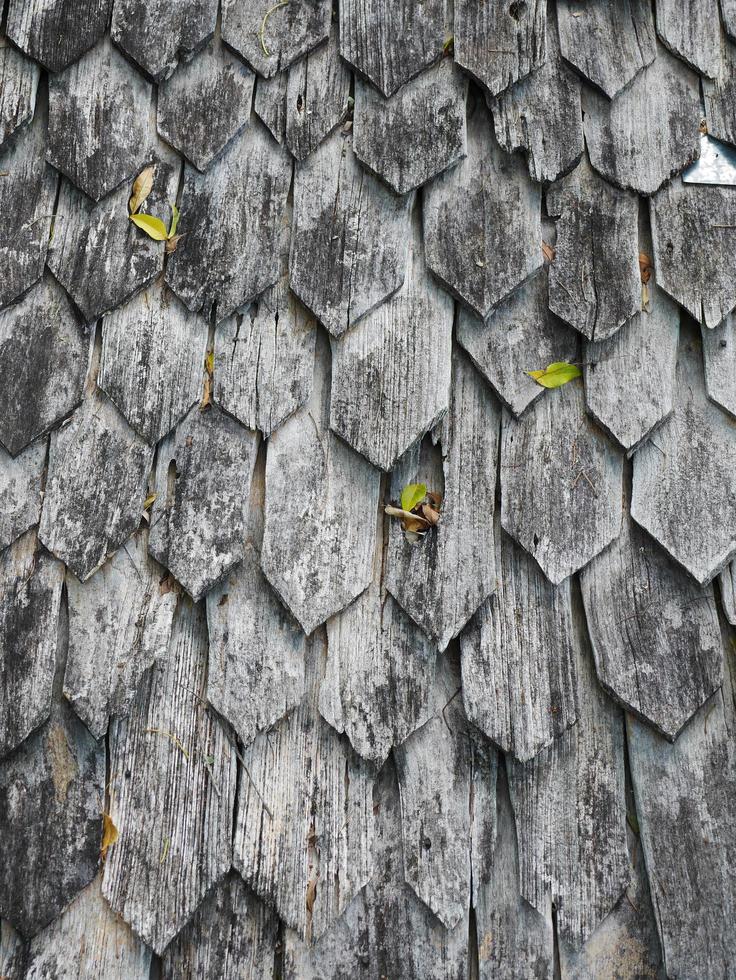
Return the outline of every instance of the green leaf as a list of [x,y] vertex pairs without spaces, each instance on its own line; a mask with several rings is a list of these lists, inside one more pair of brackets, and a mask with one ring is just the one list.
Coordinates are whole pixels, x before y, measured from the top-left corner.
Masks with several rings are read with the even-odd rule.
[[145,232],[148,236],[157,241],[164,241],[168,238],[165,226],[161,219],[155,217],[147,214],[134,214],[129,217],[135,225]]
[[427,487],[423,484],[409,484],[402,489],[401,498],[401,508],[408,512],[413,510],[424,498],[427,492]]
[[557,388],[567,383],[577,377],[581,377],[581,372],[578,366],[564,362],[555,362],[548,365],[548,367],[544,370],[527,371],[526,373],[542,386],[546,388]]
[[172,217],[167,237],[171,240],[176,234],[176,233],[180,217],[180,212],[175,204],[171,203],[170,205],[172,212]]

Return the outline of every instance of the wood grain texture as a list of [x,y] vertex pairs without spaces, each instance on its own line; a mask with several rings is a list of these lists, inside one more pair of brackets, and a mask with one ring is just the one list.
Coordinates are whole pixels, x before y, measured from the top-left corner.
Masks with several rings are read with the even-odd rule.
[[179,68],[172,77],[159,86],[157,105],[157,128],[160,135],[184,155],[200,171],[206,171],[217,156],[234,137],[245,127],[249,120],[255,76],[251,70],[225,48],[219,40],[212,40],[189,64]]
[[231,980],[273,980],[275,948],[278,940],[278,921],[273,912],[269,910],[248,891],[239,876],[233,872],[226,878],[205,898],[192,919],[171,943],[163,955],[161,970],[161,980],[196,980],[200,978],[227,978]]
[[564,62],[560,53],[557,31],[551,29],[547,34],[547,53],[543,64],[528,76],[508,88],[490,103],[496,137],[501,147],[507,151],[523,150],[526,154],[530,176],[536,181],[551,181],[570,171],[578,162],[584,150],[583,125],[581,103],[581,84],[579,78]]
[[543,65],[547,55],[546,45],[547,27],[547,0],[532,0],[528,3],[508,4],[501,0],[480,4],[472,0],[457,0],[454,11],[454,57],[458,64],[485,88],[490,96],[495,96]]
[[18,133],[17,137],[0,149],[0,171],[6,174],[0,181],[0,212],[13,215],[13,221],[4,221],[0,226],[0,253],[3,263],[3,274],[0,280],[0,309],[10,303],[31,287],[42,275],[46,257],[58,178],[55,172],[45,161],[47,142],[47,115],[45,103],[37,107],[33,122]]
[[206,894],[230,868],[232,852],[232,817],[236,783],[236,759],[229,738],[205,705],[207,637],[204,610],[183,598],[175,616],[168,658],[148,672],[127,719],[113,721],[110,734],[111,773],[109,814],[120,834],[118,842],[109,848],[104,869],[103,893],[112,907],[158,955],[186,924]]
[[288,72],[282,72],[268,79],[258,76],[256,83],[256,88],[253,103],[255,113],[261,120],[278,143],[283,143],[285,138],[286,118],[287,114],[286,103],[286,96],[288,84]]
[[391,0],[344,0],[339,9],[340,51],[343,58],[387,97],[393,94],[403,85],[440,58],[448,31],[448,6],[445,0],[426,0],[420,5],[395,3]]
[[462,307],[458,311],[457,341],[468,353],[475,366],[486,377],[505,406],[516,416],[521,415],[545,390],[527,375],[527,371],[544,368],[550,363],[577,360],[578,334],[549,311],[547,271],[539,271],[529,280],[502,300],[486,319],[482,320]]
[[474,827],[472,842],[473,892],[472,900],[477,924],[478,973],[480,980],[546,980],[553,975],[554,938],[551,905],[536,911],[521,895],[518,848],[514,815],[509,796],[505,767],[502,762],[498,767],[495,797],[486,793],[474,798],[473,809],[487,818],[478,822],[478,828],[482,829],[489,819],[493,821],[495,833],[491,842]]
[[[133,184],[124,185],[97,204],[66,180],[62,180],[58,204],[58,213],[48,254],[48,266],[72,298],[87,324],[118,307],[138,290],[150,284],[163,270],[164,250],[162,243],[154,241],[130,222],[128,204]],[[154,158],[154,188],[139,211],[168,220],[169,202],[175,200],[181,167],[179,158],[159,141]]]
[[401,818],[399,793],[394,765],[389,760],[377,775],[373,797],[375,824],[373,849],[374,867],[372,878],[328,932],[311,948],[288,928],[285,934],[284,980],[355,980],[382,980],[399,977],[403,980],[465,980],[468,974],[468,912],[453,930],[447,930],[418,898],[404,879],[401,846]]
[[523,160],[505,154],[494,140],[489,114],[479,99],[468,120],[467,141],[468,155],[456,167],[436,178],[428,187],[424,197],[424,231],[428,266],[444,287],[480,316],[486,316],[494,306],[542,265],[540,209],[541,189],[530,181]]
[[187,60],[213,35],[218,8],[217,0],[126,0],[115,0],[112,17],[111,38],[156,82],[170,76],[181,60]]
[[679,332],[679,309],[665,293],[657,287],[653,277],[648,285],[649,302],[646,308],[632,317],[615,335],[603,341],[586,343],[584,353],[585,392],[587,409],[600,424],[630,455],[672,411]]
[[708,397],[727,411],[731,416],[736,416],[736,388],[733,383],[734,373],[736,366],[736,314],[731,313],[717,326],[711,330],[701,327],[701,335],[705,372],[705,384]]
[[32,120],[34,114],[40,71],[38,64],[10,46],[0,47],[0,145],[18,129]]
[[64,566],[39,550],[35,533],[30,530],[0,554],[0,757],[9,754],[34,730],[46,721],[50,716],[57,652],[57,638],[61,593],[64,576]]
[[530,412],[515,421],[508,412],[504,413],[501,443],[501,522],[504,529],[536,559],[546,576],[556,585],[586,564],[620,532],[623,456],[590,420],[585,411],[582,387],[578,381],[572,381],[563,387],[545,394]]
[[68,707],[60,702],[44,726],[24,741],[17,751],[0,763],[0,913],[28,940],[56,918],[81,889],[93,879],[97,870],[101,837],[105,778],[105,747],[97,743]]
[[330,0],[289,0],[275,9],[271,0],[224,0],[222,7],[222,36],[224,41],[242,55],[260,76],[269,79],[306,54],[329,35],[332,7]]
[[720,60],[717,74],[714,80],[703,79],[703,91],[706,114],[707,131],[711,136],[731,144],[736,143],[736,112],[733,107],[736,96],[736,46],[724,38],[720,47]]
[[42,478],[47,451],[47,440],[43,439],[34,443],[16,457],[11,457],[0,445],[0,551],[6,547],[27,530],[37,523],[41,512],[42,498],[41,492]]
[[307,681],[309,693],[299,706],[268,732],[262,733],[244,751],[236,814],[233,864],[247,883],[264,901],[274,906],[280,918],[309,943],[317,941],[343,912],[356,894],[368,883],[372,872],[371,843],[373,835],[372,773],[368,767],[319,715],[317,707],[317,688],[326,653],[324,631],[319,631],[309,642]]
[[720,20],[717,0],[656,0],[656,12],[657,32],[661,40],[667,48],[704,75],[713,78],[717,75],[720,50]]
[[432,459],[426,443],[406,453],[392,473],[391,498],[398,501],[404,485],[416,482],[425,483],[430,491],[443,492],[440,523],[415,545],[406,540],[400,522],[391,519],[384,577],[385,585],[403,608],[441,650],[460,632],[482,602],[495,588],[493,516],[494,512],[500,417],[499,407],[485,383],[463,355],[455,351],[453,358],[450,409],[439,430],[435,430],[440,444],[439,458]]
[[254,122],[235,138],[206,174],[200,174],[186,166],[182,195],[179,233],[186,236],[168,262],[165,280],[189,309],[208,315],[216,303],[218,320],[251,301],[278,280],[284,236],[288,235],[286,221],[286,203],[291,180],[291,159],[287,151],[276,145],[263,127]]
[[[482,785],[484,794],[494,800],[497,761],[495,751],[487,744],[475,739],[467,723],[460,698],[460,678],[456,666],[443,657],[437,677],[434,716],[394,751],[401,803],[401,830],[405,880],[448,930],[454,929],[468,911],[471,897],[471,842],[476,814],[472,806],[477,794],[475,783]],[[478,819],[486,819],[485,843],[492,845],[495,823],[492,814],[479,814]]]
[[153,148],[151,112],[152,88],[138,73],[130,71],[124,58],[106,38],[71,68],[49,79],[49,133],[47,160],[93,200],[98,201],[151,161]]
[[678,178],[664,187],[651,199],[650,210],[655,264],[659,285],[696,318],[710,328],[716,327],[736,305],[736,282],[732,274],[731,260],[733,232],[732,227],[736,226],[736,189],[730,187],[687,185]]
[[89,342],[65,293],[51,277],[47,276],[40,282],[19,302],[0,313],[0,362],[11,367],[0,390],[0,440],[14,456],[71,412],[81,400],[86,369]]
[[631,511],[633,519],[642,526],[702,585],[710,581],[733,558],[736,551],[736,494],[731,477],[736,461],[736,422],[706,398],[700,345],[696,336],[688,332],[681,337],[676,374],[674,409],[672,416],[661,426],[654,441],[644,445],[635,456]]
[[99,876],[81,892],[60,916],[31,941],[24,980],[92,980],[103,977],[107,980],[148,980],[151,963],[151,951],[132,933],[130,929],[111,909],[101,893],[101,876]]
[[83,584],[71,573],[66,576],[69,617],[69,645],[63,684],[64,695],[95,738],[101,738],[106,733],[110,716],[125,717],[130,710],[143,674],[156,661],[163,660],[167,657],[177,594],[162,588],[165,571],[148,557],[146,532],[138,532],[90,579]]
[[641,71],[629,86],[612,101],[605,96],[590,90],[585,93],[585,136],[592,166],[615,185],[649,195],[655,193],[665,181],[685,168],[699,155],[701,109],[699,76],[660,46],[656,59]]
[[7,980],[24,980],[26,955],[26,947],[17,931],[6,920],[0,920],[0,969]]
[[605,340],[617,332],[624,323],[641,310],[641,286],[638,259],[638,200],[635,195],[612,187],[592,170],[584,159],[573,172],[553,186],[546,194],[547,211],[557,219],[556,256],[549,269],[549,302],[551,310],[590,340]]
[[347,115],[351,78],[350,72],[340,59],[336,24],[332,24],[327,44],[321,44],[289,70],[286,94],[286,114],[285,137],[288,148],[297,160],[303,160],[320,145],[323,141]]
[[733,562],[725,567],[719,577],[719,587],[723,609],[727,619],[731,625],[736,625],[736,569]]
[[151,555],[168,569],[196,601],[243,557],[244,513],[258,447],[258,435],[248,430],[212,405],[203,411],[196,405],[170,435],[159,445],[154,473],[154,491],[157,495],[152,508],[149,547]]
[[98,384],[114,403],[135,431],[151,444],[158,442],[181,420],[200,397],[207,344],[207,325],[199,315],[192,313],[159,281],[116,309],[104,319]]
[[339,336],[351,325],[376,308],[401,286],[405,277],[409,231],[409,197],[397,197],[363,169],[355,157],[350,138],[336,131],[296,169],[294,188],[294,218],[291,243],[290,280],[292,289],[334,336]]
[[316,323],[289,289],[286,258],[280,279],[262,294],[245,312],[224,319],[216,326],[214,348],[215,360],[213,394],[216,403],[250,429],[259,429],[266,438],[310,398],[312,384],[316,331]]
[[550,584],[532,558],[504,532],[496,522],[496,590],[480,607],[470,626],[461,636],[463,702],[469,719],[505,752],[522,761],[528,761],[577,721],[575,667],[570,584],[568,580],[557,587]]
[[369,83],[356,78],[353,144],[356,156],[399,195],[425,184],[463,158],[466,153],[466,108],[467,82],[450,59],[443,59],[438,65],[429,69],[404,86],[391,99],[386,99]]
[[650,537],[629,518],[627,507],[618,538],[583,570],[580,580],[598,676],[605,689],[621,704],[673,741],[691,716],[722,684],[722,645],[713,586],[700,587]]
[[732,651],[728,651],[724,685],[697,713],[673,745],[629,715],[628,722],[629,753],[639,825],[667,974],[678,979],[693,976],[728,976],[736,954],[730,920],[736,905],[736,890],[732,872],[736,834],[736,754],[734,750],[734,668]]
[[582,5],[573,0],[560,0],[557,10],[561,51],[563,56],[586,78],[611,98],[621,91],[640,71],[656,58],[655,24],[649,0],[625,0],[612,4],[596,2]]
[[98,391],[87,396],[66,425],[52,433],[47,482],[39,532],[42,543],[84,581],[132,534],[139,524],[153,451],[127,424],[107,398]]
[[109,23],[113,0],[18,0],[11,0],[8,9],[6,32],[19,48],[52,72],[59,72],[76,60],[102,37]]
[[382,470],[391,470],[401,455],[421,438],[447,411],[450,396],[452,333],[454,310],[453,300],[434,283],[426,267],[419,214],[416,210],[412,220],[412,233],[406,277],[400,290],[340,338],[332,342],[332,383],[329,427]]
[[[578,711],[578,722],[528,763],[509,760],[509,782],[517,829],[522,896],[543,915],[548,913],[550,900],[556,904],[558,936],[574,951],[579,950],[622,896],[631,879],[626,837],[626,807],[624,789],[624,729],[622,713],[598,687],[583,627],[578,620],[575,644]],[[583,615],[579,609],[573,609],[577,617]]]
[[266,577],[307,635],[358,596],[371,582],[380,479],[377,469],[329,431],[329,355],[322,339],[317,349],[315,380],[310,401],[287,421],[269,438],[266,468],[265,525],[261,563]]

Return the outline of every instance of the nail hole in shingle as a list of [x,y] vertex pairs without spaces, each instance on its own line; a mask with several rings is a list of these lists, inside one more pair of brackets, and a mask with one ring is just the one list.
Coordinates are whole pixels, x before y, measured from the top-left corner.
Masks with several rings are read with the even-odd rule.
[[514,0],[509,7],[509,15],[518,21],[526,12],[527,3],[522,0]]

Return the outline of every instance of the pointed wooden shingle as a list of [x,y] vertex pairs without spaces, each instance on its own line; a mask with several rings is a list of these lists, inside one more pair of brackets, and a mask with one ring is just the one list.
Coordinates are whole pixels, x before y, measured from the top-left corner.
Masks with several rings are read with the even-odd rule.
[[731,313],[714,329],[701,328],[701,335],[705,372],[705,383],[708,397],[723,408],[732,416],[736,417],[736,387],[733,383],[734,373],[736,366],[736,314]]
[[440,522],[416,546],[406,539],[400,521],[391,520],[384,579],[387,588],[411,617],[443,651],[495,587],[493,513],[494,515],[500,415],[499,407],[487,385],[464,356],[456,352],[453,357],[453,371],[449,412],[438,431],[440,448],[434,460],[430,458],[427,442],[408,452],[393,471],[391,497],[398,502],[403,487],[410,483],[425,483],[429,491],[443,493]]
[[575,641],[578,708],[578,722],[528,763],[509,760],[509,782],[519,844],[521,892],[530,905],[545,915],[552,900],[556,905],[559,935],[571,949],[578,950],[619,900],[631,880],[626,839],[626,807],[624,789],[624,728],[622,714],[598,686],[583,629],[579,629]]
[[717,75],[720,51],[720,22],[718,0],[656,0],[657,33],[666,47],[704,75],[712,78]]
[[476,367],[489,381],[505,406],[517,416],[523,413],[545,390],[526,373],[531,370],[544,369],[548,364],[562,361],[573,362],[577,359],[578,339],[576,332],[553,315],[549,309],[547,271],[539,271],[528,281],[505,298],[484,321],[461,307],[458,314],[457,341],[467,351]]
[[380,477],[374,466],[329,431],[329,358],[324,345],[317,350],[315,384],[310,401],[278,429],[269,439],[266,468],[265,525],[262,558],[263,572],[307,634],[358,596],[371,581]]
[[67,425],[52,433],[47,482],[39,532],[42,543],[84,581],[132,534],[139,524],[153,451],[128,425],[106,396],[94,391],[86,397]]
[[436,66],[426,71],[403,87],[391,99],[386,99],[370,84],[358,79],[355,86],[354,149],[357,157],[398,194],[403,194],[428,182],[463,158],[466,152],[466,108],[467,82],[450,59],[444,59]]
[[168,569],[196,601],[243,557],[244,513],[257,452],[258,436],[213,406],[203,411],[196,405],[158,447],[154,479],[154,491],[157,495],[152,508],[149,547],[151,555]]
[[592,416],[629,454],[672,412],[679,331],[679,310],[675,303],[657,287],[652,277],[648,285],[649,302],[646,309],[636,314],[611,338],[598,342],[585,343],[584,364],[586,405]]
[[556,30],[547,32],[547,56],[543,64],[528,76],[507,89],[491,102],[495,132],[499,144],[509,153],[519,149],[525,151],[530,175],[534,181],[550,181],[556,179],[573,168],[583,154],[584,146],[580,79],[565,63],[560,54]]
[[220,321],[216,327],[214,343],[214,374],[213,397],[217,404],[251,429],[259,429],[266,438],[309,399],[312,384],[316,331],[316,323],[290,290],[285,262],[283,273],[277,282],[267,290],[245,311]]
[[73,976],[81,980],[90,980],[94,977],[103,977],[107,980],[148,980],[151,967],[151,951],[111,909],[101,893],[101,876],[99,876],[81,892],[59,917],[33,939],[30,945],[24,980],[64,980]]
[[69,616],[69,646],[64,676],[64,695],[95,738],[101,738],[106,733],[110,716],[123,717],[128,714],[143,674],[156,661],[164,660],[167,655],[177,595],[164,586],[165,571],[149,558],[147,551],[147,534],[140,532],[131,537],[97,573],[84,584],[71,574],[66,576]]
[[581,74],[611,98],[619,92],[647,65],[656,58],[656,44],[654,20],[649,0],[619,0],[615,3],[598,2],[581,4],[575,0],[560,0],[557,7],[561,53]]
[[[49,268],[72,298],[87,323],[116,308],[138,290],[148,285],[162,272],[164,260],[164,245],[153,240],[129,220],[129,202],[133,182],[127,183],[96,204],[67,180],[62,180],[58,204],[58,214],[48,254]],[[170,213],[169,202],[175,200],[181,166],[179,157],[159,143],[154,160],[154,184],[151,194],[140,208],[140,212],[164,218]]]
[[382,470],[390,470],[401,455],[421,438],[447,410],[449,404],[454,306],[452,299],[436,285],[428,272],[424,258],[419,215],[415,213],[406,277],[400,290],[332,345],[332,392],[330,410],[330,428]]
[[297,160],[304,160],[347,115],[351,78],[350,73],[339,57],[337,29],[334,23],[330,30],[329,40],[315,49],[289,70],[286,94],[286,115],[285,136],[287,146]]
[[628,745],[639,826],[667,974],[673,977],[728,977],[736,957],[736,938],[729,922],[736,907],[736,887],[732,870],[736,859],[736,753],[734,749],[734,676],[733,655],[730,651],[724,687],[702,707],[673,745],[629,715],[628,722]]
[[614,184],[649,195],[657,191],[664,181],[688,166],[699,155],[700,139],[699,127],[702,116],[698,75],[661,47],[656,59],[639,74],[629,86],[612,101],[602,94],[586,90],[584,130],[592,166]]
[[131,71],[125,59],[106,38],[74,65],[49,79],[49,139],[46,159],[94,201],[98,201],[135,173],[152,158],[151,122],[152,88],[136,71]]
[[171,292],[159,281],[116,309],[103,320],[101,357],[98,384],[116,405],[131,426],[151,444],[155,444],[174,427],[200,397],[207,344],[207,324],[199,315],[189,312]]
[[446,37],[447,25],[447,13],[445,0],[426,0],[421,5],[396,3],[392,0],[345,0],[339,6],[340,52],[343,58],[387,97],[391,95],[441,56]]
[[531,557],[497,526],[496,569],[496,590],[481,606],[470,626],[461,636],[463,701],[468,718],[505,752],[522,761],[530,759],[577,721],[570,584],[567,580],[557,587],[550,584]]
[[0,313],[0,363],[12,366],[0,391],[0,440],[14,456],[71,412],[81,399],[86,370],[89,342],[65,293],[52,277],[46,277],[19,302]]
[[147,673],[128,719],[113,721],[110,734],[111,773],[109,812],[120,838],[109,850],[104,868],[103,893],[111,906],[158,955],[189,920],[210,888],[229,870],[232,854],[232,816],[236,785],[236,757],[225,731],[206,707],[207,632],[203,609],[183,599],[175,617],[168,658]]
[[480,316],[486,316],[494,306],[542,265],[541,240],[541,195],[539,186],[531,183],[522,159],[504,153],[495,141],[488,111],[479,99],[468,120],[467,157],[452,169],[436,178],[427,188],[424,198],[424,231],[428,266],[444,287]]
[[710,581],[736,555],[736,491],[732,478],[736,461],[736,422],[708,399],[705,390],[700,344],[693,334],[681,338],[676,374],[674,409],[672,416],[660,427],[653,442],[646,443],[635,455],[631,512],[634,519],[642,526],[702,585]]
[[9,754],[34,730],[47,720],[51,712],[52,689],[56,666],[60,603],[64,572],[63,565],[39,550],[36,534],[31,530],[0,554],[0,757]]
[[11,457],[0,445],[0,551],[38,522],[41,511],[42,497],[41,489],[48,442],[45,438],[34,443],[16,457]]
[[310,692],[300,705],[268,732],[261,733],[243,753],[243,766],[236,809],[233,864],[253,891],[274,908],[282,920],[310,944],[320,938],[372,876],[371,848],[373,823],[372,774],[369,767],[319,715],[316,704],[318,679],[324,657],[324,632],[316,633],[309,643],[307,681]]
[[722,683],[722,646],[713,586],[700,587],[625,513],[619,537],[582,571],[581,584],[598,676],[605,689],[619,702],[673,741],[690,717]]
[[180,207],[182,215],[178,231],[185,236],[167,264],[166,281],[189,309],[207,315],[216,303],[218,321],[250,301],[278,280],[285,225],[287,197],[291,181],[291,159],[287,151],[276,145],[265,129],[255,122],[236,138],[204,175],[186,166]]
[[73,0],[11,0],[8,9],[6,32],[19,48],[52,72],[58,72],[76,60],[102,37],[108,25],[114,0],[89,0],[81,4]]
[[96,741],[68,707],[60,703],[44,726],[25,741],[16,752],[0,763],[0,915],[11,923],[28,940],[55,919],[75,896],[94,878],[98,865],[101,838],[105,780],[105,746]]
[[482,745],[473,738],[460,701],[460,678],[456,669],[444,657],[435,687],[435,716],[394,751],[401,799],[401,828],[404,876],[417,895],[449,930],[459,923],[469,907],[471,894],[471,843],[474,816],[472,803],[476,778],[494,785],[496,773],[496,754],[487,742]]
[[714,80],[704,79],[703,84],[707,129],[708,135],[731,144],[736,143],[736,111],[734,111],[734,101],[736,97],[736,46],[724,39],[721,44],[721,56],[718,72]]
[[257,77],[255,95],[253,102],[255,112],[278,143],[284,143],[287,111],[286,106],[286,96],[288,84],[288,72],[284,71],[268,79]]
[[294,218],[291,243],[290,282],[293,290],[334,336],[338,336],[394,293],[404,282],[409,231],[409,198],[395,195],[364,170],[355,157],[350,138],[336,131],[312,154],[296,167],[294,190]]
[[191,920],[166,949],[162,959],[161,980],[182,980],[186,978],[241,978],[245,980],[272,980],[278,935],[278,921],[275,915],[250,893],[237,874],[233,871],[204,900]]
[[5,174],[0,180],[0,213],[13,216],[13,221],[5,221],[0,224],[0,251],[3,263],[3,273],[0,279],[0,308],[4,307],[30,288],[42,275],[46,258],[58,179],[58,175],[45,161],[47,142],[47,115],[45,106],[38,106],[33,122],[0,150],[0,171]]
[[214,40],[188,64],[179,68],[172,77],[159,87],[157,105],[157,128],[160,136],[182,153],[199,171],[206,171],[223,148],[248,124],[255,78],[253,72],[223,46],[219,40]]
[[493,97],[537,69],[544,63],[546,56],[547,0],[533,0],[521,3],[492,2],[479,4],[474,0],[457,0],[454,11],[454,57],[458,65],[470,74]]
[[501,520],[503,528],[533,556],[553,584],[558,584],[585,565],[619,533],[621,514],[622,455],[590,420],[585,411],[583,390],[579,381],[573,381],[556,390],[547,391],[531,411],[517,421],[504,412],[501,445]]
[[551,311],[591,340],[604,340],[616,333],[641,307],[641,286],[638,256],[638,199],[634,194],[614,188],[593,171],[584,159],[573,172],[547,191],[546,201],[549,214],[555,217],[557,227],[556,254],[549,271],[549,302]]
[[327,37],[330,29],[332,6],[330,0],[287,0],[276,5],[269,0],[222,0],[222,36],[224,41],[241,55],[259,75],[267,79],[284,70],[293,62],[302,57]]
[[710,328],[717,326],[736,305],[736,283],[732,267],[733,242],[736,226],[736,188],[687,184],[678,178],[666,185],[651,199],[650,210],[655,263],[659,285],[698,320]]
[[40,67],[36,62],[26,57],[20,52],[6,44],[0,48],[0,145],[20,127],[26,124],[33,118],[40,72]]
[[181,59],[187,60],[213,35],[218,8],[217,0],[171,0],[165,3],[151,3],[146,0],[115,0],[111,26],[111,35],[116,44],[127,54],[156,82],[171,75]]

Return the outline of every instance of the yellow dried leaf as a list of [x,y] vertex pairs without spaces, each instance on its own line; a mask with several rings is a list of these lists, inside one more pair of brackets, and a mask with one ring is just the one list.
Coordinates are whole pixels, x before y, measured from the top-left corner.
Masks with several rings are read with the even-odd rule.
[[170,254],[176,251],[178,244],[185,235],[174,235],[176,236],[167,238],[166,245],[166,253]]
[[168,239],[173,239],[176,235],[178,225],[180,217],[180,211],[174,203],[170,204],[172,212],[172,216],[168,233]]
[[408,484],[403,489],[401,495],[401,508],[407,512],[411,511],[421,503],[427,494],[427,488],[425,484]]
[[556,252],[555,248],[544,241],[542,241],[542,251],[544,260],[548,262],[553,262],[556,256]]
[[536,370],[525,372],[539,384],[546,388],[557,388],[567,383],[572,380],[581,376],[581,372],[578,366],[564,362],[552,362],[545,370],[541,371]]
[[144,500],[143,509],[148,510],[153,504],[157,497],[157,493],[152,493]]
[[103,829],[101,847],[100,853],[103,861],[105,860],[108,848],[116,843],[119,838],[119,832],[108,813],[103,813]]
[[155,168],[152,165],[145,168],[136,179],[133,185],[132,194],[129,201],[129,207],[131,215],[136,213],[150,194],[153,186]]
[[157,241],[165,241],[167,238],[167,232],[164,224],[159,218],[145,214],[131,214],[130,219],[135,225],[146,233],[151,238]]
[[214,351],[210,350],[207,354],[205,362],[205,368],[208,373],[212,374],[214,370]]
[[639,252],[639,262],[641,282],[645,284],[649,282],[650,280],[653,269],[653,265],[651,257],[643,252]]

